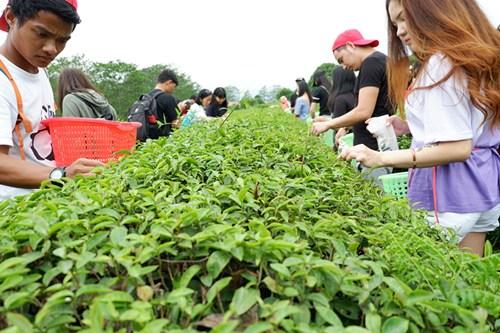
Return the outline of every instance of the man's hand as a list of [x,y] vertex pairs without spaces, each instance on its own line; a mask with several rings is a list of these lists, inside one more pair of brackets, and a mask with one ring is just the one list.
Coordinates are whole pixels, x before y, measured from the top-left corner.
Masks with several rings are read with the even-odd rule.
[[68,167],[66,169],[66,176],[71,178],[79,174],[85,176],[89,176],[94,175],[91,171],[96,167],[105,165],[101,162],[97,160],[93,160],[84,158],[80,158],[74,162]]
[[172,128],[180,128],[181,122],[181,118],[178,118],[174,120],[174,122],[173,120],[171,124]]

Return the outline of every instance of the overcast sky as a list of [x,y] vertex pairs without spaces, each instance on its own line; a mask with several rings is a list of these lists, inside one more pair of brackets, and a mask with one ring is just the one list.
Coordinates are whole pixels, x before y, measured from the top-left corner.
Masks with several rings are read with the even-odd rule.
[[[317,66],[325,62],[333,62],[331,47],[336,35],[349,28],[358,28],[367,39],[379,39],[381,43],[379,49],[385,53],[387,45],[386,28],[385,0],[251,0],[176,0],[172,1],[158,0],[79,0],[79,11],[82,21],[61,56],[84,54],[87,59],[102,62],[119,60],[145,67],[155,64],[170,64],[188,75],[203,87],[213,89],[218,86],[234,85],[241,89],[256,92],[263,86],[279,85],[293,87],[295,78],[301,76],[308,78]],[[478,0],[495,26],[500,25],[500,0]],[[4,8],[8,0],[0,0],[0,8]],[[6,35],[0,32],[0,40]]]

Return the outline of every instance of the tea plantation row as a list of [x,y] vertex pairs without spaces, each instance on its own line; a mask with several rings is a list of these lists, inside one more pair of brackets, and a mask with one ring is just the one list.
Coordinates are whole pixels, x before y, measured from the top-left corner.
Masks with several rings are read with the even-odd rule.
[[45,183],[41,190],[27,197],[0,203],[0,332],[198,332],[202,331],[255,333],[262,332],[491,332],[500,328],[500,253],[479,258],[462,252],[445,240],[447,235],[426,225],[420,213],[411,211],[406,202],[392,200],[356,174],[347,163],[339,161],[317,138],[307,135],[306,126],[289,115],[264,109],[234,113],[222,127],[216,122],[177,132],[169,139],[146,143],[133,154],[100,170],[98,176],[67,181],[63,187]]

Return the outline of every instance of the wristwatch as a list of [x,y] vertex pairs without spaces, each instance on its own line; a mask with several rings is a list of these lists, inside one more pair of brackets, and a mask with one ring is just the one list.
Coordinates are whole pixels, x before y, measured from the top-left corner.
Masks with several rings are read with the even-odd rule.
[[61,179],[61,178],[66,176],[66,171],[64,167],[62,168],[55,168],[50,172],[49,177],[50,180],[54,180]]

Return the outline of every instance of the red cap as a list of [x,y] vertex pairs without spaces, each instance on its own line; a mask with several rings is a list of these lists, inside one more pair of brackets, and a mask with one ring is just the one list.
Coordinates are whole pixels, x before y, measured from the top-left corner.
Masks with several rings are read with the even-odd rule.
[[[7,32],[8,30],[8,26],[7,22],[5,18],[5,9],[1,17],[0,18],[0,30]],[[77,0],[65,0],[66,2],[72,6],[75,10],[76,11],[78,6],[77,4]],[[10,4],[10,1],[9,2]]]
[[364,39],[361,33],[356,29],[351,29],[343,32],[337,37],[332,47],[332,52],[350,42],[355,45],[360,46],[370,46],[375,47],[379,45],[379,40],[368,40]]

